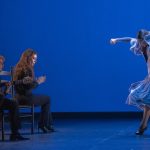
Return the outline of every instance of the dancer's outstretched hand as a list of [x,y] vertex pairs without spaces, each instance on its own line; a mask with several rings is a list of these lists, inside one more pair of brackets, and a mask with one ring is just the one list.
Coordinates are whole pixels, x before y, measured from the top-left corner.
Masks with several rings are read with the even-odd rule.
[[116,44],[117,40],[113,38],[111,39],[110,40],[110,44]]

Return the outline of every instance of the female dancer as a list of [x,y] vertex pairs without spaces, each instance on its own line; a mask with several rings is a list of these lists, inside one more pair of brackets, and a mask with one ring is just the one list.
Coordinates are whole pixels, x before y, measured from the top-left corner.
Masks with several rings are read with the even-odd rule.
[[142,29],[137,33],[137,37],[135,38],[128,37],[118,38],[112,38],[110,41],[111,44],[115,44],[119,42],[130,42],[131,45],[130,50],[134,52],[134,54],[139,55],[143,55],[147,65],[148,73],[148,74],[144,80],[132,84],[130,88],[130,92],[128,97],[127,100],[127,104],[134,105],[142,109],[143,111],[143,117],[139,128],[136,132],[137,135],[142,135],[147,128],[148,118],[149,120],[150,114],[150,32],[146,30]]

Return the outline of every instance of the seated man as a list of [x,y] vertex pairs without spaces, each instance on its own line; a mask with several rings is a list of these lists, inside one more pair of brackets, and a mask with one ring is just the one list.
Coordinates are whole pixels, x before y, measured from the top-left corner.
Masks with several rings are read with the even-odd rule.
[[[10,100],[5,97],[8,85],[10,84],[5,82],[2,83],[1,78],[0,80],[0,110],[5,110],[5,109],[9,110],[10,123],[11,133],[10,137],[10,141],[26,140],[29,138],[25,138],[20,135],[19,131],[18,131],[20,126],[19,115],[18,106],[16,102],[12,100]],[[4,57],[0,55],[0,72],[2,71],[4,64],[5,59]]]

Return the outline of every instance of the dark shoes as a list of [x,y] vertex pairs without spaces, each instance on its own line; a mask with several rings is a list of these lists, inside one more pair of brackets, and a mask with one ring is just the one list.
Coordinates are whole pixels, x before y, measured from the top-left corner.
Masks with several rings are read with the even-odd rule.
[[40,128],[40,131],[41,129],[43,133],[48,133],[49,131],[46,126],[38,126],[38,133]]
[[50,125],[51,126],[47,126],[47,129],[51,132],[55,132],[54,126]]
[[53,126],[38,126],[38,132],[40,128],[40,131],[41,129],[43,133],[47,133],[54,132],[55,131]]
[[29,140],[29,138],[26,138],[22,136],[18,133],[16,134],[11,134],[10,137],[10,141],[18,141]]
[[143,135],[144,131],[147,130],[147,127],[144,128],[140,127],[136,132],[135,134],[138,135]]

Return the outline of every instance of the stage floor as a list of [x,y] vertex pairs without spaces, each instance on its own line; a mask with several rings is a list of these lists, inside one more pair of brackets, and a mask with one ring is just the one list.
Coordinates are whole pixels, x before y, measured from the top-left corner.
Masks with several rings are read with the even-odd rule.
[[[7,139],[4,142],[0,141],[0,150],[43,150],[98,150],[150,150],[150,128],[145,132],[143,136],[138,136],[134,134],[139,125],[140,121],[139,118],[134,118],[126,119],[128,118],[122,119],[124,118],[118,119],[120,118],[114,119],[78,119],[56,119],[55,124],[56,132],[51,133],[47,134],[38,133],[36,126],[34,135],[30,135],[30,129],[28,125],[23,125],[23,129],[21,131],[25,137],[30,137],[30,140],[27,141],[11,142],[8,140],[9,136],[9,131],[7,128],[7,133],[5,137]],[[6,129],[8,126],[6,123]]]

